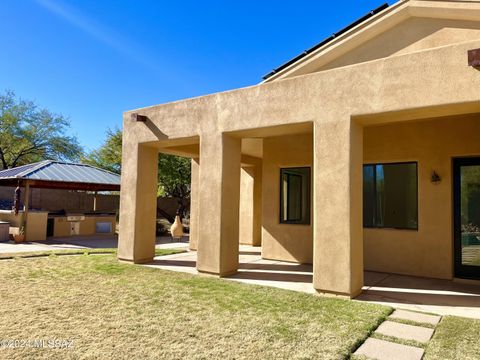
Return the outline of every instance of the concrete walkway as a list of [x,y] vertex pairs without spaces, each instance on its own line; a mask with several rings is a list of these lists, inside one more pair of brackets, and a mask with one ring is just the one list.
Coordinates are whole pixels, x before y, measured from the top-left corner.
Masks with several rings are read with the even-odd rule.
[[[442,315],[453,315],[480,319],[480,285],[465,284],[449,281],[388,274],[370,272],[366,271],[365,276],[365,284],[362,294],[354,300],[383,304],[396,308],[434,313]],[[302,265],[291,263],[261,259],[260,247],[240,246],[240,263],[238,273],[225,279],[251,284],[274,287],[314,294],[316,293],[312,285],[313,278],[311,265]],[[158,257],[147,266],[168,270],[198,274],[196,268],[196,252],[192,251],[187,253]]]
[[372,335],[355,351],[354,355],[380,360],[421,360],[424,354],[424,349],[434,334],[435,328],[441,320],[440,316],[425,314],[402,310],[395,310],[386,321],[381,324]]

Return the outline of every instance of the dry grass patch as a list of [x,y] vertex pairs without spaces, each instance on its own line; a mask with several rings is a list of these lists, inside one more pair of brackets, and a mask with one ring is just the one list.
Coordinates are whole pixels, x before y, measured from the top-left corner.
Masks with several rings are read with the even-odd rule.
[[459,317],[447,316],[442,318],[441,322],[437,327],[434,335],[427,347],[425,356],[425,360],[440,359],[444,360],[455,359],[469,360],[480,359],[480,320],[469,319]]
[[382,306],[314,296],[277,289],[246,285],[219,279],[201,277],[118,263],[113,255],[86,255],[7,260],[0,262],[1,283],[0,332],[2,339],[57,339],[74,340],[73,349],[0,349],[0,358],[19,359],[105,359],[109,358],[122,359],[253,359],[337,359],[348,358],[352,350],[359,346],[392,310]]

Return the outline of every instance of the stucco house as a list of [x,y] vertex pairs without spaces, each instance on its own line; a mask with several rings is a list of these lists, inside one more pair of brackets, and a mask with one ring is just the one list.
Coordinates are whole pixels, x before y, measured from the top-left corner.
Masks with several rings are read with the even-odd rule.
[[313,264],[313,287],[319,292],[354,297],[361,292],[364,270],[446,279],[480,279],[480,52],[473,51],[480,48],[480,1],[439,1],[405,0],[376,10],[349,27],[273,71],[259,85],[125,112],[124,119],[119,251],[119,260],[137,263],[150,262],[154,256],[157,172],[157,158],[159,151],[192,158],[191,248],[198,251],[197,270],[202,273],[224,276],[237,272],[240,243],[261,245],[263,258]]

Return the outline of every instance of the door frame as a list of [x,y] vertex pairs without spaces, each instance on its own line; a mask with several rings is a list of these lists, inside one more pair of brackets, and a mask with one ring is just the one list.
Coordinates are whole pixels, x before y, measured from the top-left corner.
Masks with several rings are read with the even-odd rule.
[[462,262],[461,223],[461,202],[460,169],[463,166],[467,166],[480,165],[480,156],[475,157],[463,157],[453,158],[453,208],[454,224],[453,228],[454,234],[454,277],[458,278],[475,279],[480,279],[480,266],[463,265]]

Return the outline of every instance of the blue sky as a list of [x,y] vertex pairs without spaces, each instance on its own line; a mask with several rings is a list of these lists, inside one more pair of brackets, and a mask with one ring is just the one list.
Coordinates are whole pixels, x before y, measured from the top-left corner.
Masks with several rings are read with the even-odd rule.
[[88,150],[100,145],[104,139],[106,129],[121,125],[122,111],[256,84],[264,74],[382,4],[382,0],[363,1],[345,0],[340,2],[320,1],[198,1],[70,0],[1,0],[0,5],[0,91],[11,89],[22,98],[34,100],[41,106],[69,117],[72,127],[71,131]]

